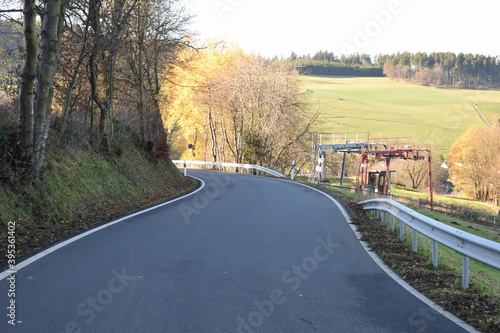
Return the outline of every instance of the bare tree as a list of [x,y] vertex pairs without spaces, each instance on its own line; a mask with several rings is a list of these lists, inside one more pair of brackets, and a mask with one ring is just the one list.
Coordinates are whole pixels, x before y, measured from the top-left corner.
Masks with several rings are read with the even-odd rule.
[[408,160],[403,161],[404,169],[403,169],[407,174],[410,179],[411,183],[411,189],[420,189],[425,184],[424,181],[428,179],[428,162],[424,160],[415,161]]
[[188,34],[187,28],[190,18],[180,6],[173,0],[150,0],[137,2],[134,10],[129,14],[130,32],[126,42],[128,52],[125,55],[130,72],[130,84],[136,90],[135,94],[137,102],[138,124],[141,139],[143,143],[154,142],[158,136],[165,136],[161,116],[158,98],[161,89],[160,82],[163,71],[167,72],[181,45],[185,44],[185,39]]

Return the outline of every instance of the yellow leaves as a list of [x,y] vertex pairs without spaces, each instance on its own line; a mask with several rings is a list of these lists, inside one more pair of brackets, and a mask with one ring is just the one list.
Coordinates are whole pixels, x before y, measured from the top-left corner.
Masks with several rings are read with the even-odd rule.
[[486,200],[500,191],[500,127],[496,124],[484,130],[477,127],[471,128],[453,144],[450,150],[450,155],[448,159],[450,163],[450,174],[455,184],[463,188],[473,192],[477,199]]
[[[248,57],[243,51],[232,45],[222,44],[213,42],[203,50],[196,50],[189,48],[184,49],[178,57],[179,61],[182,65],[176,67],[162,83],[162,96],[168,96],[161,101],[162,120],[168,132],[177,131],[182,132],[183,140],[179,140],[179,145],[183,146],[187,142],[192,143],[207,135],[207,108],[211,107],[212,101],[207,100],[207,91],[216,91],[221,89],[220,85],[224,78],[232,72],[238,63],[245,62]],[[186,147],[174,147],[183,151]]]
[[[240,162],[245,160],[254,163],[273,163],[275,159],[284,165],[290,164],[282,158],[287,149],[302,149],[298,140],[305,132],[303,127],[308,126],[301,104],[297,97],[296,74],[290,64],[279,61],[267,61],[255,55],[247,55],[241,50],[231,45],[215,43],[200,51],[185,49],[180,56],[183,66],[176,67],[163,84],[162,96],[168,96],[162,105],[163,119],[166,127],[172,138],[170,143],[174,150],[189,158],[190,154],[194,153],[196,159],[224,160]],[[187,143],[193,143],[196,148],[191,152],[186,152]]]

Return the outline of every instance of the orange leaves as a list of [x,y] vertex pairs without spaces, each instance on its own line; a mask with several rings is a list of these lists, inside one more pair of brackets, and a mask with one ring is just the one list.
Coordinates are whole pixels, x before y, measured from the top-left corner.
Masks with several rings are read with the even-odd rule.
[[477,127],[470,128],[467,132],[454,143],[450,151],[450,155],[448,159],[450,163],[450,173],[453,183],[461,189],[474,196],[479,200],[486,201],[493,197],[498,195],[500,191],[500,127],[497,122],[492,126],[483,130]]

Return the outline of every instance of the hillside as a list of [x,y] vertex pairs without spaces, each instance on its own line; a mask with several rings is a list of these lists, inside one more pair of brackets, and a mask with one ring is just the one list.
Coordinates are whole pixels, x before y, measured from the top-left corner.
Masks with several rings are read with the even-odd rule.
[[490,118],[495,112],[500,114],[500,91],[482,91],[477,94],[471,94],[472,90],[447,90],[395,82],[385,78],[349,77],[315,76],[301,76],[302,88],[309,93],[304,96],[312,103],[312,110],[321,112],[320,122],[317,131],[338,133],[351,132],[370,132],[372,137],[412,137],[404,141],[409,144],[416,145],[428,145],[432,143],[439,154],[446,154],[454,141],[470,127],[474,125],[486,126],[478,116],[469,101],[480,101],[479,108],[485,107],[485,116]]
[[500,90],[498,89],[493,90],[479,89],[440,89],[440,91],[447,93],[467,103],[471,104],[475,104],[486,119],[488,121],[491,123],[491,121],[495,115],[500,115]]
[[[33,186],[18,184],[14,186],[0,185],[0,252],[6,250],[7,233],[6,228],[8,222],[16,220],[16,248],[19,252],[18,257],[34,252],[52,243],[125,215],[181,195],[195,188],[197,184],[193,179],[184,177],[168,159],[156,160],[129,143],[124,149],[127,153],[120,156],[98,154],[92,150],[74,146],[62,147],[52,146],[48,152],[43,182],[39,185]],[[6,257],[0,260],[0,267],[5,263]]]

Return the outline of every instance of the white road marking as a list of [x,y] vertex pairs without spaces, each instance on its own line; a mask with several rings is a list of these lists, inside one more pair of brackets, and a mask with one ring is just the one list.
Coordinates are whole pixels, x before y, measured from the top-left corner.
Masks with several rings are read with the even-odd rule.
[[[16,265],[16,270],[18,271],[34,262],[55,251],[82,238],[108,227],[113,225],[124,221],[131,218],[156,209],[173,203],[195,194],[202,190],[205,186],[205,182],[199,178],[190,176],[201,182],[201,186],[196,190],[183,196],[149,208],[126,216],[92,229],[71,238],[67,240],[50,247],[43,251],[17,264]],[[11,270],[6,270],[0,274],[0,281],[13,274]]]

